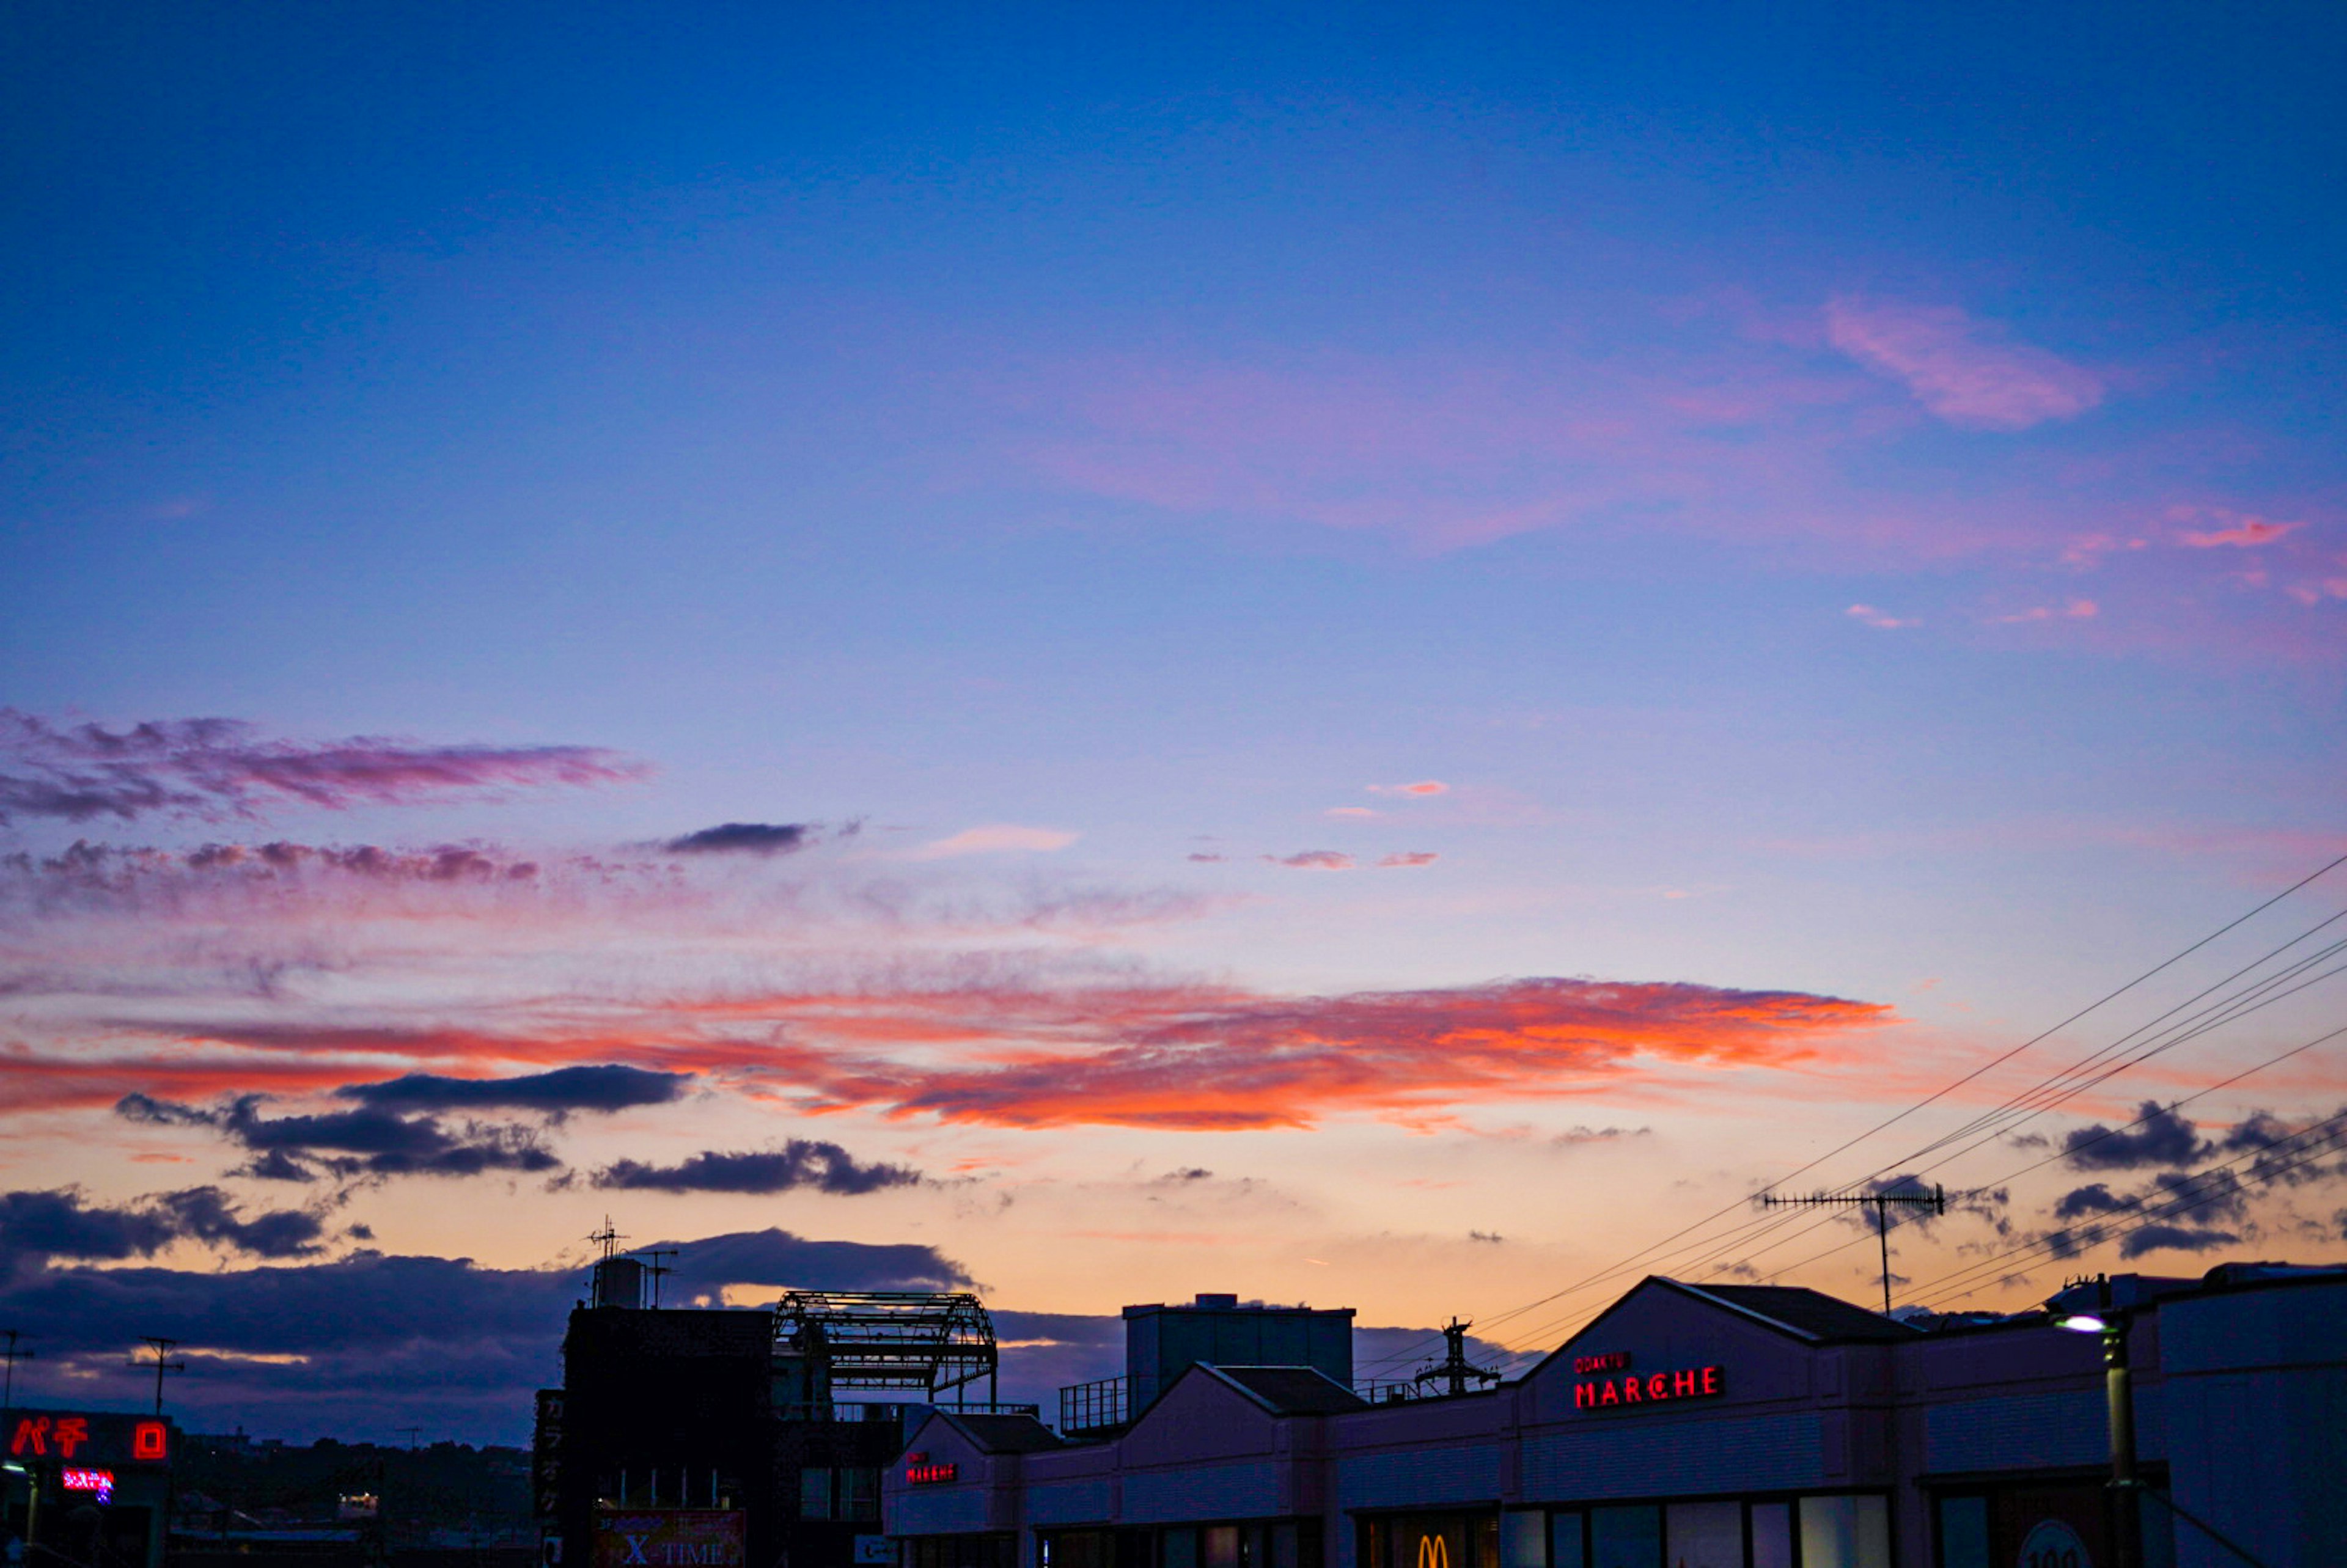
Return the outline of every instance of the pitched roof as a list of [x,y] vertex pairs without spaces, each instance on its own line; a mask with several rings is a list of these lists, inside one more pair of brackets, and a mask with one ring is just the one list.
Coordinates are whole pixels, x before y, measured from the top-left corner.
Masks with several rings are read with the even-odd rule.
[[1920,1331],[1900,1321],[1806,1287],[1719,1285],[1695,1286],[1677,1281],[1664,1281],[1682,1291],[1725,1305],[1799,1337],[1815,1342],[1842,1341],[1885,1342],[1914,1338]]
[[1228,1367],[1201,1364],[1204,1369],[1234,1385],[1273,1413],[1282,1415],[1323,1415],[1366,1409],[1366,1403],[1358,1395],[1315,1368],[1295,1366]]
[[978,1449],[989,1453],[1027,1452],[1065,1446],[1061,1439],[1032,1415],[964,1413],[940,1408],[932,1410],[930,1419],[948,1422],[960,1430]]

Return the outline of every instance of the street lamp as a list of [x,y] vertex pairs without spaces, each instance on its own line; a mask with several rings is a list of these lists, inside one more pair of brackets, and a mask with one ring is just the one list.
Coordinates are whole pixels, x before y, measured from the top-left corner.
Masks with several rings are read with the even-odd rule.
[[2115,1501],[2115,1568],[2143,1568],[2140,1492],[2142,1484],[2137,1476],[2131,1365],[2128,1343],[2129,1312],[2114,1305],[2110,1282],[2106,1276],[2096,1279],[2098,1303],[2092,1311],[2059,1305],[2059,1297],[2046,1305],[2056,1328],[2100,1337],[2105,1366],[2112,1469],[2108,1485]]

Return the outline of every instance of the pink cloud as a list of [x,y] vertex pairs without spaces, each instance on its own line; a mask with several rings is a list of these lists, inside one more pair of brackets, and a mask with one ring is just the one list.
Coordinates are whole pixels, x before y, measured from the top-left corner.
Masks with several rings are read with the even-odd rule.
[[1377,863],[1378,868],[1415,868],[1433,865],[1439,858],[1439,855],[1432,852],[1396,852],[1381,857]]
[[2094,599],[2071,599],[2063,608],[2038,606],[2021,611],[1993,618],[1997,622],[2006,624],[2046,621],[2058,619],[2077,620],[2090,620],[2099,616],[2099,605]]
[[1389,795],[1411,797],[1426,797],[1448,794],[1451,786],[1440,781],[1426,780],[1409,784],[1389,785],[1377,784],[1367,786],[1371,793]]
[[579,746],[433,745],[372,736],[323,743],[265,740],[247,723],[223,719],[157,721],[113,733],[93,723],[63,728],[14,709],[0,709],[0,823],[18,815],[80,822],[108,816],[127,821],[151,814],[210,820],[254,816],[263,806],[289,804],[332,810],[497,796],[511,790],[551,786],[587,787],[641,778],[646,766],[603,749]]
[[2178,508],[2169,514],[2179,520],[2202,518],[2219,523],[2220,527],[2201,531],[2188,531],[2180,535],[2178,542],[2190,548],[2255,548],[2277,542],[2305,525],[2298,521],[2276,521],[2248,515],[2202,508]]
[[1270,863],[1294,868],[1338,871],[1353,869],[1355,859],[1349,855],[1331,850],[1313,850],[1285,856],[1264,856],[1260,857]]
[[924,845],[908,856],[915,859],[935,859],[970,855],[1011,852],[1048,853],[1068,846],[1080,836],[1077,833],[1015,825],[992,825],[968,829]]
[[1869,605],[1860,603],[1850,605],[1844,613],[1868,626],[1881,630],[1907,629],[1922,625],[1921,620],[1897,618]]
[[1952,307],[1928,307],[1844,298],[1829,302],[1825,312],[1829,343],[1860,364],[1903,384],[1927,409],[1952,425],[2016,431],[2083,414],[2101,403],[2106,388],[2100,377],[2041,349],[2005,341],[2000,330]]
[[1327,809],[1323,815],[1334,818],[1363,819],[1378,817],[1380,814],[1371,808],[1357,806],[1339,806]]

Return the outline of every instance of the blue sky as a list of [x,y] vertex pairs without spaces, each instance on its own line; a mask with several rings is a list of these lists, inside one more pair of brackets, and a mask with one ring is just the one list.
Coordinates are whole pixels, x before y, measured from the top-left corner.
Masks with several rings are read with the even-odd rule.
[[[2340,20],[2324,7],[1999,9],[1855,16],[1819,7],[1255,11],[627,9],[178,12],[52,6],[9,24],[0,574],[0,1072],[12,1075],[0,1239],[21,1292],[94,1290],[90,1271],[351,1270],[373,1254],[559,1272],[608,1206],[643,1234],[911,1245],[1013,1311],[1081,1316],[1204,1288],[1358,1305],[1369,1323],[1496,1313],[1574,1281],[1984,1062],[2346,850],[2338,784],[2347,548],[2342,443]],[[2320,987],[2061,1104],[1946,1177],[1993,1186],[2044,1138],[2055,1163],[1930,1237],[1929,1279],[2112,1203],[2142,1201],[2061,1140],[2203,1090],[2318,1031]],[[499,1081],[600,1064],[683,1075],[667,1100],[256,1131],[261,1118],[335,1116],[401,1073]],[[2075,1237],[2100,1265],[2342,1252],[2334,1177],[2290,1170],[2195,1211],[2164,1255]],[[2191,1102],[2194,1125],[2127,1168],[2144,1184],[2325,1122],[2347,1096],[2336,1054],[2318,1050]],[[919,1179],[826,1189],[785,1161],[759,1192],[597,1186],[618,1164],[785,1150],[795,1140]],[[2140,1000],[2146,1019],[2262,949],[2218,948]],[[2060,1060],[2028,1054],[1938,1110],[1954,1125]],[[1788,1276],[1862,1297],[1863,1246]],[[804,830],[726,854],[686,840],[728,822]],[[1946,1288],[2028,1300],[2046,1259]],[[2331,912],[2320,883],[2273,911],[2277,942]],[[1868,1144],[1817,1179],[1863,1182],[1901,1151]],[[218,1359],[259,1379],[260,1330]]]

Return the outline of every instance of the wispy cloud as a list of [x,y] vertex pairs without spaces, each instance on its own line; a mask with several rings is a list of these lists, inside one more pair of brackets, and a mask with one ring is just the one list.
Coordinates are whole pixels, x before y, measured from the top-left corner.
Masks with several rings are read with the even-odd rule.
[[1851,604],[1844,613],[1849,617],[1877,630],[1894,630],[1913,628],[1922,624],[1919,619],[1899,618],[1863,603]]
[[1417,868],[1432,865],[1440,857],[1434,852],[1390,852],[1377,862],[1378,868]]
[[2280,521],[2213,508],[2185,507],[2173,510],[2169,516],[2177,520],[2214,522],[2216,527],[2179,533],[2177,540],[2185,547],[2196,548],[2255,548],[2275,543],[2304,527],[2301,521]]
[[2002,329],[1952,308],[1843,298],[1829,302],[1825,312],[1829,342],[1862,365],[1902,383],[1928,410],[1951,424],[1979,428],[2017,430],[2084,414],[2102,402],[2106,388],[2101,377],[2039,348],[2009,341]]
[[2058,620],[2093,620],[2100,614],[2100,605],[2093,599],[2073,598],[2059,607],[2037,606],[2015,612],[1993,617],[1996,623],[2006,624],[2039,622]]
[[1292,868],[1310,870],[1342,871],[1353,869],[1356,864],[1353,856],[1334,850],[1320,849],[1301,852],[1283,856],[1266,855],[1260,857],[1269,863]]
[[0,822],[18,815],[80,822],[166,815],[210,821],[258,815],[266,807],[291,804],[333,811],[364,805],[410,804],[500,795],[518,789],[595,786],[639,778],[644,765],[596,747],[447,745],[373,736],[318,743],[267,739],[250,723],[217,718],[151,722],[112,732],[92,723],[66,728],[14,709],[0,709]]
[[1367,786],[1371,793],[1403,797],[1428,797],[1448,794],[1451,786],[1442,781],[1424,780],[1419,782],[1398,784],[1373,784]]
[[1015,825],[993,825],[970,828],[920,846],[907,857],[915,859],[936,859],[964,856],[1011,852],[1051,852],[1076,842],[1078,833]]

